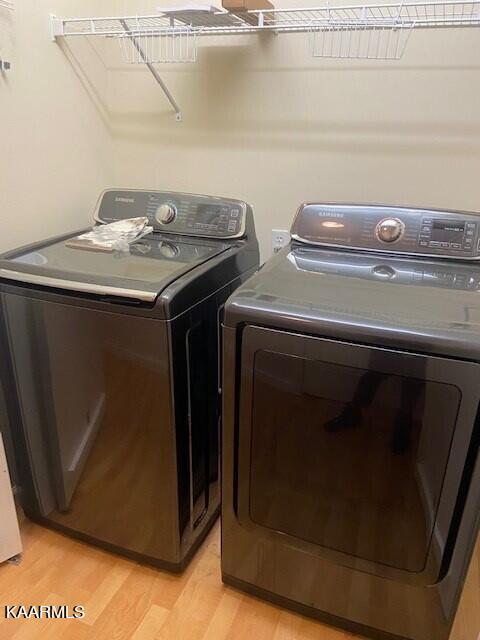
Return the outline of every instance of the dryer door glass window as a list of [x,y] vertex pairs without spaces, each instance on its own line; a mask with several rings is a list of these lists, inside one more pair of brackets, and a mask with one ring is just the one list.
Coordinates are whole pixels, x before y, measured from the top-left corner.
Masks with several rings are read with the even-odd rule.
[[427,380],[422,365],[408,377],[375,370],[375,353],[366,369],[263,350],[256,352],[254,364],[249,507],[250,517],[255,523],[348,555],[410,572],[422,572],[426,565],[461,396],[459,389],[452,385]]

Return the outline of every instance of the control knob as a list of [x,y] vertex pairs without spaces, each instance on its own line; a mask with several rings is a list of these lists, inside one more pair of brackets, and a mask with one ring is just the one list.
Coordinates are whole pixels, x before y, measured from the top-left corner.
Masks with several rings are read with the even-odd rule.
[[170,224],[175,218],[177,214],[176,206],[166,203],[161,205],[157,208],[156,215],[156,219],[158,223],[163,224]]
[[396,218],[385,218],[378,223],[375,230],[376,236],[380,241],[387,243],[397,242],[403,235],[405,230],[405,226],[403,222]]

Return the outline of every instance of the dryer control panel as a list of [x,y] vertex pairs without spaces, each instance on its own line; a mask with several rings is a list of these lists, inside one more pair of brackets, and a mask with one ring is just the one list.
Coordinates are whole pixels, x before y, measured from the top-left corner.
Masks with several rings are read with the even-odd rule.
[[307,244],[387,253],[471,260],[480,259],[480,214],[463,212],[374,205],[354,205],[309,203],[301,206],[297,213],[291,232],[294,239]]
[[146,216],[154,230],[166,233],[203,237],[227,239],[242,238],[245,234],[247,204],[242,201],[199,195],[170,192],[132,190],[107,190],[101,196],[96,209],[95,218],[97,222],[108,223],[123,219],[141,216]]

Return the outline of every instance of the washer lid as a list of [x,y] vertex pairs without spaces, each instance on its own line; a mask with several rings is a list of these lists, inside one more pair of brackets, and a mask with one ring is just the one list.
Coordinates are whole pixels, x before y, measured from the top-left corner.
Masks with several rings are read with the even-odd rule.
[[130,252],[110,252],[86,250],[67,246],[66,242],[71,236],[46,244],[19,250],[5,254],[0,261],[0,278],[31,284],[99,295],[129,298],[145,302],[153,302],[165,287],[180,276],[226,250],[228,246],[222,243],[205,240],[201,242],[164,236],[160,234],[151,234],[130,246]]

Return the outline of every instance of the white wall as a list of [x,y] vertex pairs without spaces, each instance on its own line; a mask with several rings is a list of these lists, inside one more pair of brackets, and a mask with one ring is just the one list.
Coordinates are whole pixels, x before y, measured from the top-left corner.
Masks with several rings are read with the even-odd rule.
[[[439,30],[414,33],[401,62],[331,61],[310,58],[306,35],[274,35],[203,39],[197,64],[158,66],[182,108],[184,121],[176,124],[164,95],[144,66],[122,66],[117,42],[100,39],[70,38],[61,46],[48,41],[48,13],[52,10],[63,16],[153,12],[158,4],[171,4],[170,0],[58,0],[52,5],[32,0],[17,0],[10,26],[6,11],[0,12],[0,46],[12,59],[13,69],[0,78],[0,250],[88,223],[98,191],[109,185],[181,190],[242,198],[253,203],[264,257],[270,253],[270,228],[289,227],[297,205],[304,200],[389,202],[480,210],[480,63],[480,29]],[[283,7],[315,3],[319,0],[284,0]]]
[[[102,43],[82,39],[70,41],[61,47],[51,42],[49,36],[49,13],[54,7],[58,14],[73,15],[98,11],[99,3],[92,0],[56,0],[53,4],[36,0],[15,0],[16,10],[12,13],[0,8],[0,55],[12,61],[12,70],[0,75],[0,250],[6,249],[82,226],[89,223],[98,192],[111,182],[112,160],[111,138],[108,126],[107,85],[108,72],[101,55]],[[108,10],[109,2],[102,0],[102,10]]]
[[[238,197],[253,203],[264,257],[270,253],[270,228],[289,227],[297,205],[304,200],[380,202],[423,205],[480,210],[480,29],[457,29],[413,33],[403,60],[395,62],[357,61],[328,61],[310,58],[306,36],[296,35],[203,39],[197,64],[159,66],[164,78],[182,107],[184,120],[176,124],[166,99],[150,75],[141,67],[122,67],[117,49],[111,51],[112,68],[110,101],[114,142],[114,180],[117,185],[173,189]],[[172,4],[169,0],[117,1],[120,12],[152,11],[158,4]],[[322,4],[316,0],[298,0],[298,6]],[[295,0],[283,0],[281,7],[295,6]]]

